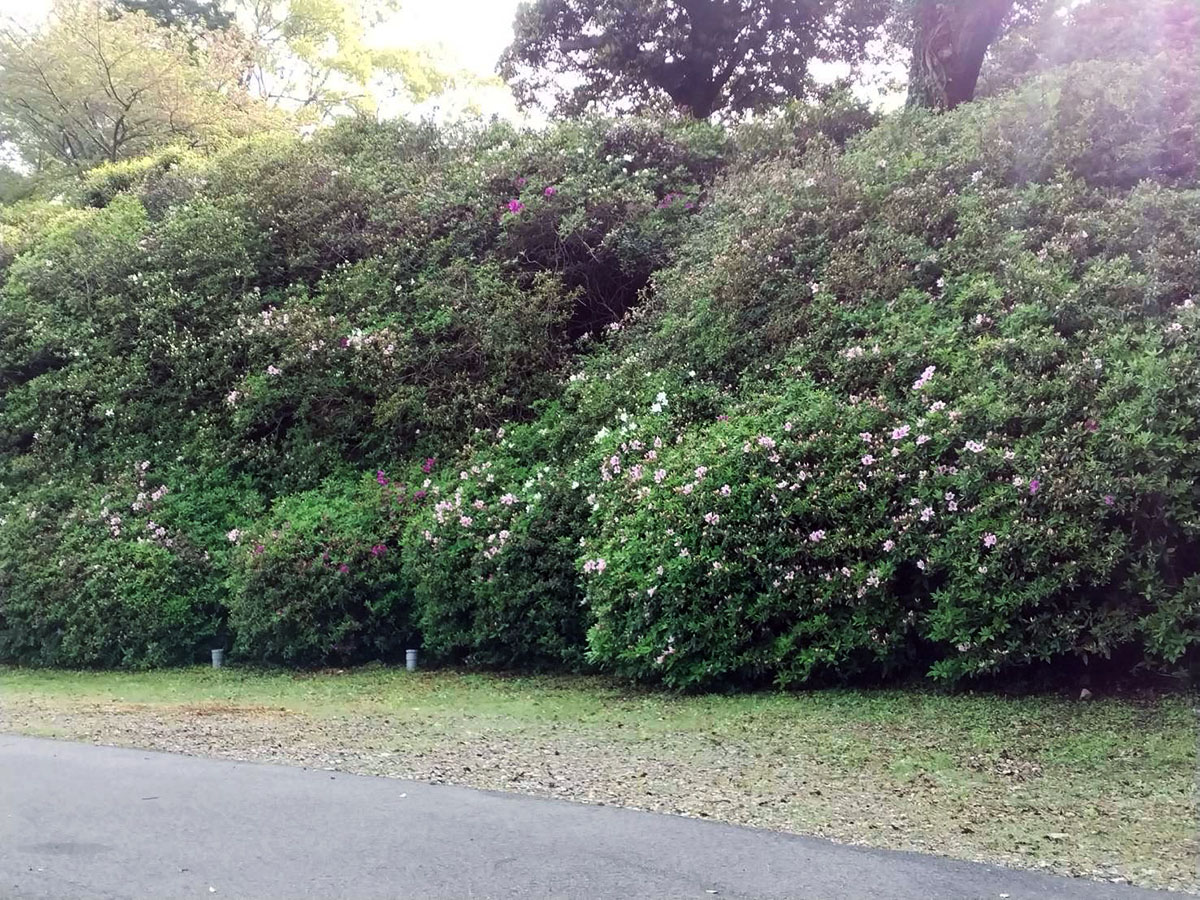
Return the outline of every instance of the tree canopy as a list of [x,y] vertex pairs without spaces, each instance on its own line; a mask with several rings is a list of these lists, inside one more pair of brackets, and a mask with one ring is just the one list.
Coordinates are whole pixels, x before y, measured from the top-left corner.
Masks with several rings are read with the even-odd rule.
[[12,143],[27,162],[40,169],[55,163],[78,169],[139,155],[170,142],[206,147],[227,138],[268,128],[275,119],[266,107],[248,94],[241,80],[245,47],[230,32],[203,32],[196,41],[173,29],[164,28],[146,14],[134,11],[113,18],[98,0],[62,0],[42,27],[29,32],[12,25],[0,31],[0,137]]
[[876,36],[891,4],[878,0],[660,0],[648,3],[625,0],[537,0],[522,4],[514,22],[515,39],[502,58],[499,68],[523,105],[554,105],[560,112],[577,113],[593,107],[646,108],[671,104],[701,119],[717,112],[737,113],[777,104],[787,98],[807,95],[813,85],[811,65],[814,60],[860,61],[869,41]]

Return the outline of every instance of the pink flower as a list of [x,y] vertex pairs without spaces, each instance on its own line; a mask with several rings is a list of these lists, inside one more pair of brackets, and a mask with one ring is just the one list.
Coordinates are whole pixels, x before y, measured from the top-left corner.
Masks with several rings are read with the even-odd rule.
[[922,445],[930,440],[930,436],[924,434],[920,434],[916,439],[916,445]]
[[710,525],[715,525],[719,523],[720,519],[719,514],[710,511],[704,515],[704,521]]
[[469,527],[473,524],[473,519],[468,516],[460,516],[459,520],[459,524],[463,527]]
[[906,425],[895,428],[891,433],[891,440],[896,441],[901,440],[907,436],[910,432],[910,426]]
[[431,473],[436,464],[436,458],[427,458],[422,464],[421,468],[424,473],[427,474]]
[[341,574],[347,574],[350,570],[348,564],[343,563],[338,566],[338,572]]
[[668,476],[665,470],[660,468],[655,471],[653,476],[655,483],[660,483]]
[[377,483],[381,486],[386,486],[388,483],[388,479],[387,479],[383,470],[378,470],[376,474],[376,479]]
[[546,187],[543,192],[545,197],[550,197],[554,196],[557,192],[557,188],[552,185]]
[[861,462],[863,466],[871,466],[876,462],[876,458],[872,454],[868,454],[861,457]]
[[720,494],[723,496],[729,496],[731,493],[731,489],[730,485],[726,484],[720,488]]
[[983,535],[982,541],[985,547],[989,547],[990,548],[995,546],[997,542],[997,536],[993,533],[987,533]]
[[822,530],[817,530],[810,533],[809,538],[810,542],[817,543],[821,542],[825,537],[825,532]]
[[277,376],[281,374],[281,370],[277,367],[273,365],[269,365],[266,370],[266,373],[271,376]]
[[510,213],[517,214],[521,212],[525,209],[525,205],[517,198],[513,198],[508,201],[507,208]]
[[885,552],[891,552],[896,547],[894,540],[888,539],[882,545]]
[[371,553],[373,557],[377,557],[387,552],[387,548],[384,544],[380,543],[375,545],[371,548]]
[[970,451],[977,454],[983,452],[986,448],[985,444],[974,441],[969,441],[965,443],[965,448]]
[[872,434],[868,432],[860,432],[859,435],[860,439],[867,443],[871,442],[873,438]]
[[1113,506],[1115,502],[1115,498],[1112,494],[1108,494],[1103,498],[1105,505],[1109,506]]

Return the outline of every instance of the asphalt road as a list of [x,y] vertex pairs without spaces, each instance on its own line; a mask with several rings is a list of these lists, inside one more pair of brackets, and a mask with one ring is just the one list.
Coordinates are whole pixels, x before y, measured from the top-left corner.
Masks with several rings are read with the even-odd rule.
[[812,839],[655,814],[402,781],[269,765],[231,762],[0,735],[0,896],[3,900],[98,898],[356,898],[623,898],[685,898],[959,900],[974,898],[1074,898],[1129,900],[1176,896],[909,854],[860,849]]

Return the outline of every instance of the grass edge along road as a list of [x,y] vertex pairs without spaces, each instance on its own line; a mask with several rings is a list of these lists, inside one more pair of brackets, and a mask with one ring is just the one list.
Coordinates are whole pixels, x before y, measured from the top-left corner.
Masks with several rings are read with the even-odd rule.
[[595,678],[505,676],[367,668],[343,672],[301,673],[196,668],[139,673],[86,673],[0,668],[0,730],[194,754],[295,764],[619,805],[829,837],[837,840],[1184,890],[1196,889],[1196,725],[1193,694],[1075,700],[1052,695],[1015,698],[906,689],[674,696]]

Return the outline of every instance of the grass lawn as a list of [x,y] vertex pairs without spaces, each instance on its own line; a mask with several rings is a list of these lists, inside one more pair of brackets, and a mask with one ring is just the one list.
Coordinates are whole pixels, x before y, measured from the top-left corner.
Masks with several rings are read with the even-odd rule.
[[374,667],[350,671],[308,674],[194,668],[140,674],[52,672],[0,668],[0,730],[219,756],[281,762],[455,783],[685,814],[864,843],[1179,889],[1196,889],[1196,696],[1076,700],[1053,696],[1022,698],[890,690],[677,697],[600,679],[490,676],[449,672],[406,672]]

